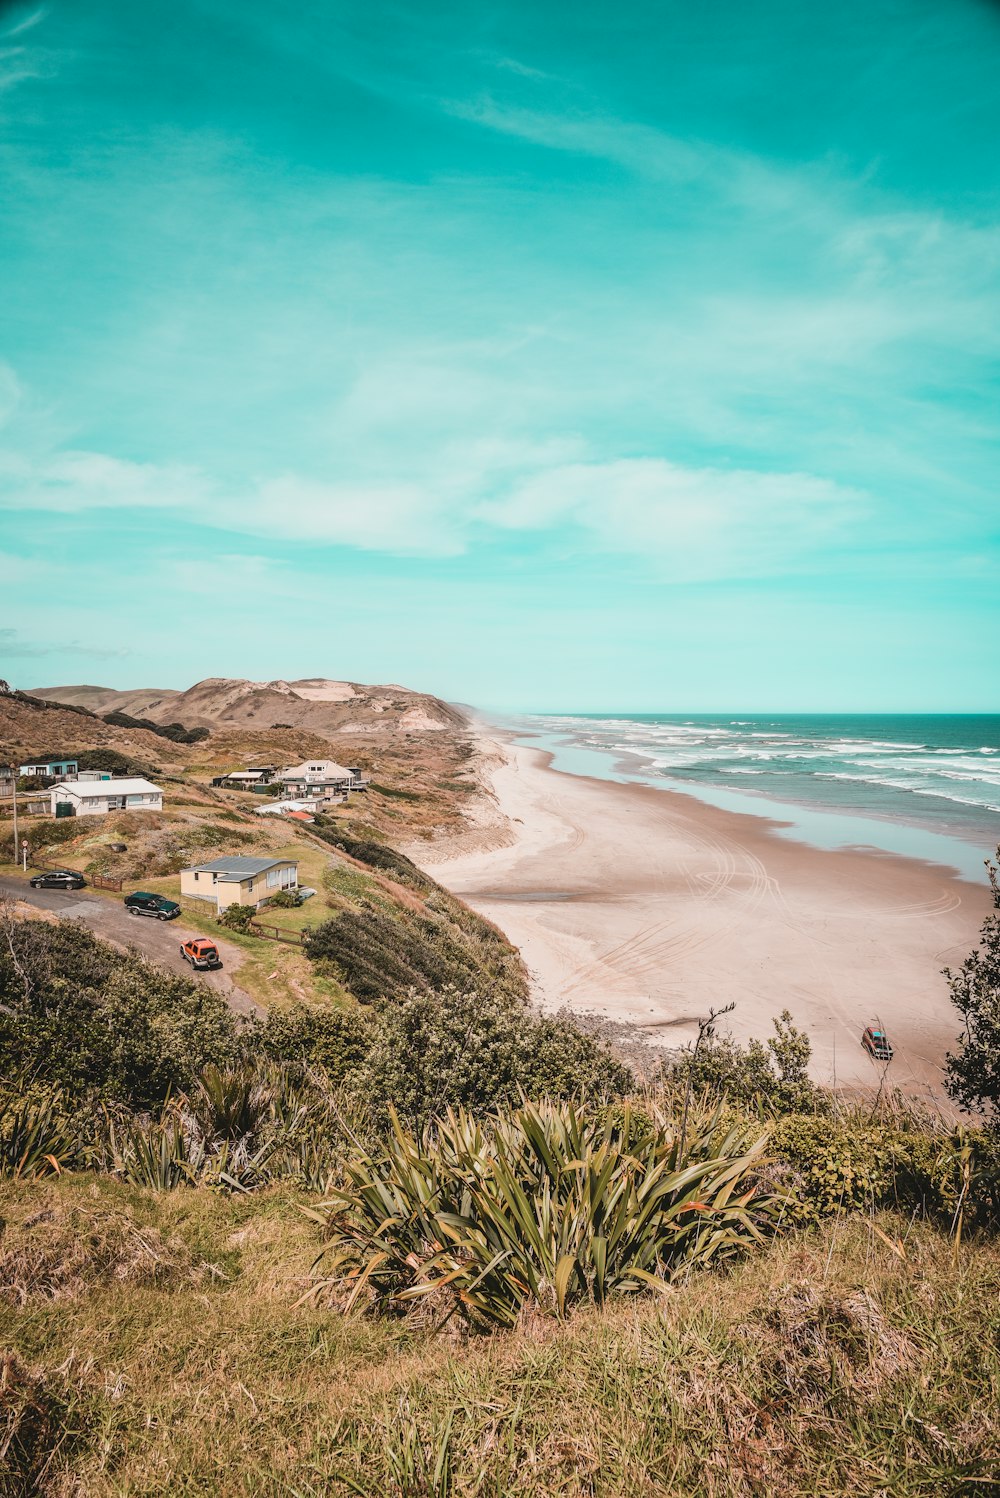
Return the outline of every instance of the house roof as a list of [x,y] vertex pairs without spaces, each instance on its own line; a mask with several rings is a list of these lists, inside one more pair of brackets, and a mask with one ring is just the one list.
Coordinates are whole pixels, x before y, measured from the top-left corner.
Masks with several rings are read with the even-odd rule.
[[256,858],[245,856],[232,856],[221,858],[195,866],[183,872],[211,872],[217,874],[220,882],[238,882],[265,872],[269,869],[281,864],[292,864],[297,866],[297,860],[282,857],[274,858]]
[[69,781],[61,781],[50,787],[48,791],[64,791],[77,796],[146,794],[153,793],[162,795],[162,790],[144,778],[138,777],[121,777],[107,780]]
[[[312,760],[282,770],[280,778],[284,780],[302,780],[311,775],[321,775],[329,779],[350,779],[353,774],[350,770],[333,761],[325,760]],[[320,770],[310,770],[311,765],[320,765]]]

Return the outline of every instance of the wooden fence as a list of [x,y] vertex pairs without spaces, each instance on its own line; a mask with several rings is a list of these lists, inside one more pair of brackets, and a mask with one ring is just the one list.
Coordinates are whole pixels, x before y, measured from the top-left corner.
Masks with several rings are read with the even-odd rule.
[[266,939],[304,947],[306,939],[305,933],[274,925],[251,921],[248,928],[251,934],[260,936]]

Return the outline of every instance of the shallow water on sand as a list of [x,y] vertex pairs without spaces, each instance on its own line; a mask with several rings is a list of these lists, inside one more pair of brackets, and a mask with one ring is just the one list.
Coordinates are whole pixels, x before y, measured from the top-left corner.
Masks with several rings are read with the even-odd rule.
[[728,811],[767,817],[782,824],[775,834],[825,849],[862,848],[941,864],[977,883],[985,882],[984,859],[994,854],[1000,839],[1000,715],[754,718],[641,716],[615,717],[533,715],[511,724],[519,740],[551,752],[556,770],[684,792]]

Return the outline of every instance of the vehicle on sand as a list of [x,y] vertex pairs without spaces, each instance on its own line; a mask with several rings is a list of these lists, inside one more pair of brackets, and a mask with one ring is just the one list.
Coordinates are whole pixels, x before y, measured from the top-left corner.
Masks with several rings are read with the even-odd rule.
[[894,1052],[885,1033],[881,1028],[869,1025],[865,1029],[861,1038],[862,1045],[874,1060],[886,1062],[892,1059]]

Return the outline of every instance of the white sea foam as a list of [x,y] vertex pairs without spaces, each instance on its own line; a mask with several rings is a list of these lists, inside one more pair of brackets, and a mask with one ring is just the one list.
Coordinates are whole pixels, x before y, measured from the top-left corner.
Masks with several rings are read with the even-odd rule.
[[[642,756],[648,761],[649,771],[697,788],[698,783],[722,786],[734,776],[754,776],[765,795],[811,800],[837,810],[846,806],[904,819],[918,796],[924,809],[931,798],[994,816],[1000,781],[1000,719],[997,720],[997,743],[944,742],[923,728],[913,742],[865,735],[858,720],[817,719],[814,734],[803,719],[668,720],[568,718],[546,716],[533,719],[534,724],[567,741],[609,754]],[[940,732],[954,737],[960,730],[961,720],[940,719]],[[965,813],[965,825],[975,829],[977,823]],[[921,810],[921,820],[937,814]]]

